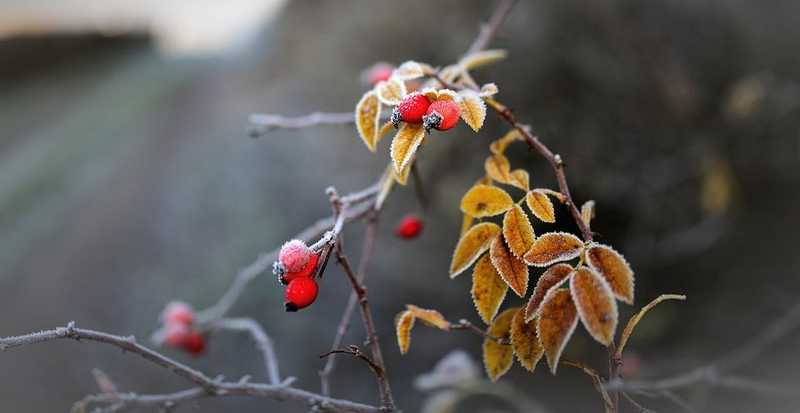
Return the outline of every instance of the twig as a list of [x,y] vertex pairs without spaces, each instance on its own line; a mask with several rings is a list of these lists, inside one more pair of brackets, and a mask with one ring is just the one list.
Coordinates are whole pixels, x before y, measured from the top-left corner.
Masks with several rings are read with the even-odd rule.
[[251,127],[249,133],[251,137],[257,138],[277,129],[296,129],[314,126],[329,125],[345,125],[355,123],[355,118],[353,112],[333,113],[314,112],[306,115],[294,117],[289,117],[273,114],[251,114],[249,120]]
[[325,358],[332,356],[336,354],[348,354],[363,361],[367,363],[371,370],[378,376],[384,374],[383,369],[380,365],[377,364],[361,351],[359,347],[355,345],[351,345],[346,349],[334,349],[320,355],[320,359]]
[[510,339],[492,336],[469,321],[465,319],[461,319],[458,323],[450,323],[449,329],[454,330],[464,330],[472,332],[486,339],[493,340],[499,344],[506,345],[510,345],[511,343]]
[[479,34],[472,43],[465,54],[466,55],[480,51],[488,47],[489,44],[495,36],[497,31],[507,17],[517,0],[501,0],[493,12],[487,24],[481,26]]
[[593,369],[587,366],[582,363],[565,359],[561,359],[560,364],[570,367],[576,368],[582,371],[591,378],[596,391],[601,395],[604,407],[606,412],[614,412],[617,406],[603,385],[603,381],[599,374]]
[[263,357],[268,379],[271,384],[276,385],[281,383],[278,365],[278,359],[276,355],[272,341],[260,325],[252,319],[248,318],[237,318],[233,319],[223,319],[212,323],[212,328],[221,329],[228,329],[238,331],[245,331],[249,333],[255,341],[258,349],[262,352]]

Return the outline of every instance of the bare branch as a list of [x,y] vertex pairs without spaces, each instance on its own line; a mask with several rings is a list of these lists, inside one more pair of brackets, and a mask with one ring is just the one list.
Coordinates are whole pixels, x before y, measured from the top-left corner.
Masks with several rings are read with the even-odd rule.
[[346,125],[355,123],[355,118],[353,112],[333,113],[314,112],[306,115],[294,117],[290,117],[274,114],[250,114],[249,121],[251,125],[250,132],[250,136],[256,138],[264,135],[276,129],[296,129],[315,126],[330,125]]
[[246,318],[236,318],[234,319],[224,319],[213,322],[210,328],[219,329],[226,329],[238,331],[245,331],[249,333],[255,341],[258,349],[262,352],[266,371],[270,384],[277,385],[281,383],[278,365],[278,361],[271,338],[266,333],[260,325],[252,319]]

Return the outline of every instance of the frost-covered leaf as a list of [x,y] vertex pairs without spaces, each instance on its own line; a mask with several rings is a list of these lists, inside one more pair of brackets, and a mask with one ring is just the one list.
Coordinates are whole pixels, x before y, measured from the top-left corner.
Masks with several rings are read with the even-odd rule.
[[515,204],[509,194],[500,188],[487,185],[476,185],[471,188],[463,197],[460,204],[461,211],[477,218],[497,215],[503,213],[511,208]]
[[382,103],[391,106],[398,105],[407,94],[405,83],[401,79],[393,78],[386,81],[382,81],[377,84],[375,88],[378,97]]
[[527,251],[531,248],[535,240],[535,234],[533,228],[524,211],[519,205],[515,204],[504,216],[503,223],[503,235],[508,246],[513,255],[521,259]]
[[629,264],[622,255],[609,246],[600,244],[593,244],[586,252],[586,259],[587,265],[596,271],[605,278],[615,296],[620,300],[629,304],[633,304],[634,296],[634,274]]
[[536,365],[543,355],[544,351],[537,334],[537,325],[536,320],[528,321],[525,320],[525,311],[521,308],[514,316],[512,320],[511,335],[511,340],[514,351],[520,364],[529,371],[533,372]]
[[422,321],[427,325],[438,328],[442,330],[449,331],[450,327],[450,324],[439,311],[428,309],[424,309],[407,303],[406,307],[408,311],[412,313],[414,317]]
[[523,297],[526,295],[529,278],[528,266],[520,259],[516,257],[510,252],[503,239],[499,236],[494,239],[490,247],[490,254],[491,261],[501,277],[518,296]]
[[415,316],[409,311],[404,311],[396,315],[395,322],[397,341],[401,354],[405,354],[408,352],[410,345],[410,334],[415,322]]
[[508,132],[502,137],[496,140],[490,144],[490,151],[495,154],[503,154],[508,146],[515,141],[522,140],[522,135],[517,129],[513,129]]
[[538,317],[537,333],[545,352],[548,364],[552,373],[556,373],[559,361],[564,348],[573,334],[578,322],[578,314],[569,290],[565,288],[554,288],[547,292]]
[[510,179],[509,184],[526,191],[529,189],[530,183],[529,184],[530,178],[528,172],[522,169],[517,169],[512,171],[510,175]]
[[545,296],[552,288],[557,287],[572,273],[573,267],[567,264],[561,263],[548,268],[539,278],[526,308],[526,321],[531,321],[537,316]]
[[[494,339],[485,338],[483,345],[483,358],[484,364],[487,374],[492,381],[496,381],[509,370],[513,362],[513,349],[511,345],[497,343]],[[518,308],[511,308],[498,315],[490,327],[487,332],[490,336],[501,339],[508,339],[510,336],[511,323]]]
[[524,257],[525,262],[531,265],[542,267],[546,267],[557,262],[569,260],[573,259],[579,256],[583,246],[583,242],[577,237],[571,234],[562,232],[553,232],[543,234],[539,236]]
[[453,278],[465,270],[477,260],[482,253],[488,250],[494,238],[500,235],[501,229],[498,225],[490,222],[484,222],[471,227],[461,238],[456,246],[449,270],[450,277]]
[[391,145],[391,157],[393,161],[395,172],[402,173],[404,167],[410,163],[416,153],[418,148],[424,139],[425,135],[425,130],[421,124],[417,124],[403,123],[394,138]]
[[458,92],[454,91],[450,89],[439,89],[437,92],[437,100],[444,100],[459,101],[461,98]]
[[359,135],[370,151],[375,152],[380,122],[380,111],[381,113],[380,103],[376,93],[372,90],[364,94],[357,104],[355,110],[356,124]]
[[484,164],[487,175],[494,180],[501,183],[509,183],[511,179],[510,164],[509,160],[503,154],[494,154],[487,157],[487,158]]
[[475,265],[473,272],[473,280],[471,292],[473,302],[481,318],[486,324],[490,324],[500,307],[507,293],[508,285],[504,282],[495,268],[492,264],[488,254],[481,257]]
[[543,189],[535,189],[527,193],[526,200],[527,204],[534,216],[544,222],[551,223],[555,223],[555,213],[553,204]]
[[495,83],[487,83],[482,86],[480,90],[479,95],[482,97],[490,97],[498,93],[499,93],[499,89]]
[[583,266],[576,269],[572,274],[570,281],[570,290],[581,320],[583,324],[592,337],[603,345],[608,346],[613,340],[618,320],[618,313],[616,301],[608,284],[600,275],[588,267]]
[[580,210],[581,214],[581,219],[588,227],[591,223],[591,221],[594,217],[595,211],[595,201],[589,200],[582,205]]
[[419,78],[424,76],[424,69],[423,65],[417,62],[413,61],[406,61],[393,71],[392,77],[401,81],[414,79]]
[[399,173],[392,169],[392,174],[396,181],[400,184],[406,186],[414,160],[412,159]]
[[468,89],[460,91],[461,100],[460,98],[461,117],[475,132],[479,131],[483,125],[486,115],[486,106],[483,100],[477,92]]
[[494,63],[507,57],[507,51],[500,49],[492,49],[490,50],[485,50],[469,54],[461,59],[460,64],[464,69],[469,70]]

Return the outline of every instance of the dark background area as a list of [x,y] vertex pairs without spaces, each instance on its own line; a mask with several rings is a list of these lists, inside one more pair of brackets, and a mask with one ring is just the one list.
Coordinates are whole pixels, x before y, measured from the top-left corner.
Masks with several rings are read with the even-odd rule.
[[[366,88],[359,81],[359,71],[377,61],[401,62],[410,59],[441,65],[455,61],[469,45],[493,2],[415,1],[398,2],[338,1],[290,3],[243,53],[221,58],[165,58],[156,52],[147,36],[73,35],[0,40],[0,335],[8,336],[77,322],[77,326],[145,338],[155,329],[163,304],[177,297],[203,309],[217,300],[239,269],[330,211],[323,189],[334,184],[343,194],[375,182],[388,158],[388,138],[375,155],[365,150],[351,125],[276,132],[254,141],[247,136],[247,115],[256,111],[294,115],[315,111],[350,111]],[[640,378],[661,377],[707,363],[759,333],[796,303],[800,289],[797,235],[800,229],[800,4],[795,1],[674,1],[561,1],[520,2],[492,45],[510,51],[508,60],[474,74],[478,81],[498,83],[501,98],[563,158],[576,200],[596,199],[599,240],[623,251],[636,272],[636,309],[661,293],[687,293],[688,302],[665,304],[646,318],[628,348],[641,358]],[[433,135],[419,162],[431,205],[425,213],[426,229],[421,238],[410,243],[393,237],[392,226],[407,212],[420,210],[410,186],[394,193],[388,202],[367,284],[398,404],[407,412],[417,412],[424,397],[411,382],[453,348],[464,348],[480,361],[480,339],[466,334],[415,328],[411,352],[402,358],[394,342],[393,317],[407,303],[438,309],[450,318],[478,320],[469,297],[470,276],[450,280],[446,273],[461,223],[459,197],[482,173],[488,143],[507,130],[492,114],[478,136],[462,125],[450,133]],[[66,411],[73,402],[97,390],[90,370],[96,366],[110,375],[121,390],[143,393],[174,391],[188,386],[178,377],[107,345],[59,341],[0,353],[0,410],[20,412]],[[339,268],[330,267],[316,305],[296,314],[283,313],[282,290],[268,273],[252,283],[231,314],[256,318],[275,340],[283,374],[298,376],[297,387],[318,390],[319,354],[328,350],[349,290]],[[541,366],[532,376],[516,365],[503,381],[554,411],[597,411],[601,405],[586,376],[564,369],[554,378]],[[212,375],[262,377],[258,353],[244,335],[214,335],[207,355],[196,359],[171,351],[166,352]],[[680,393],[700,411],[797,411],[798,400],[743,392],[696,389]],[[799,384],[798,334],[787,336],[743,369],[745,376],[789,387]],[[377,393],[370,372],[357,360],[340,359],[333,383],[333,395],[374,404]],[[307,411],[303,405],[242,398],[200,401],[178,411]],[[580,328],[564,354],[604,370],[605,352]],[[547,163],[518,146],[511,157],[513,165],[529,169],[534,187],[556,187]],[[346,244],[357,258],[363,223],[347,228]],[[664,398],[639,398],[644,405],[659,411],[680,411]],[[503,406],[484,401],[458,411],[502,411]],[[364,331],[356,322],[345,343],[361,343]],[[538,225],[537,233],[554,227]]]

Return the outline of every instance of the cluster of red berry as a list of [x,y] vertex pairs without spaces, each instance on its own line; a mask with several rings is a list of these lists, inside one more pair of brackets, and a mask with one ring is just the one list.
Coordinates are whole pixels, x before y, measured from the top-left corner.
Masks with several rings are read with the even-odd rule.
[[162,314],[162,321],[165,330],[164,343],[167,346],[182,349],[196,356],[202,354],[205,349],[205,338],[194,326],[194,311],[188,304],[176,301],[168,304]]
[[312,251],[302,240],[291,240],[283,245],[279,253],[278,261],[273,265],[273,273],[278,276],[279,283],[287,286],[284,296],[285,300],[285,308],[287,312],[293,312],[311,305],[317,298],[319,288],[314,278],[319,258],[319,253]]
[[422,124],[428,133],[432,129],[443,131],[449,130],[455,126],[460,118],[461,109],[459,105],[456,101],[447,99],[436,100],[432,102],[429,97],[420,92],[413,92],[404,97],[400,103],[394,108],[391,117],[391,121],[396,129],[400,122],[404,122],[414,124]]

